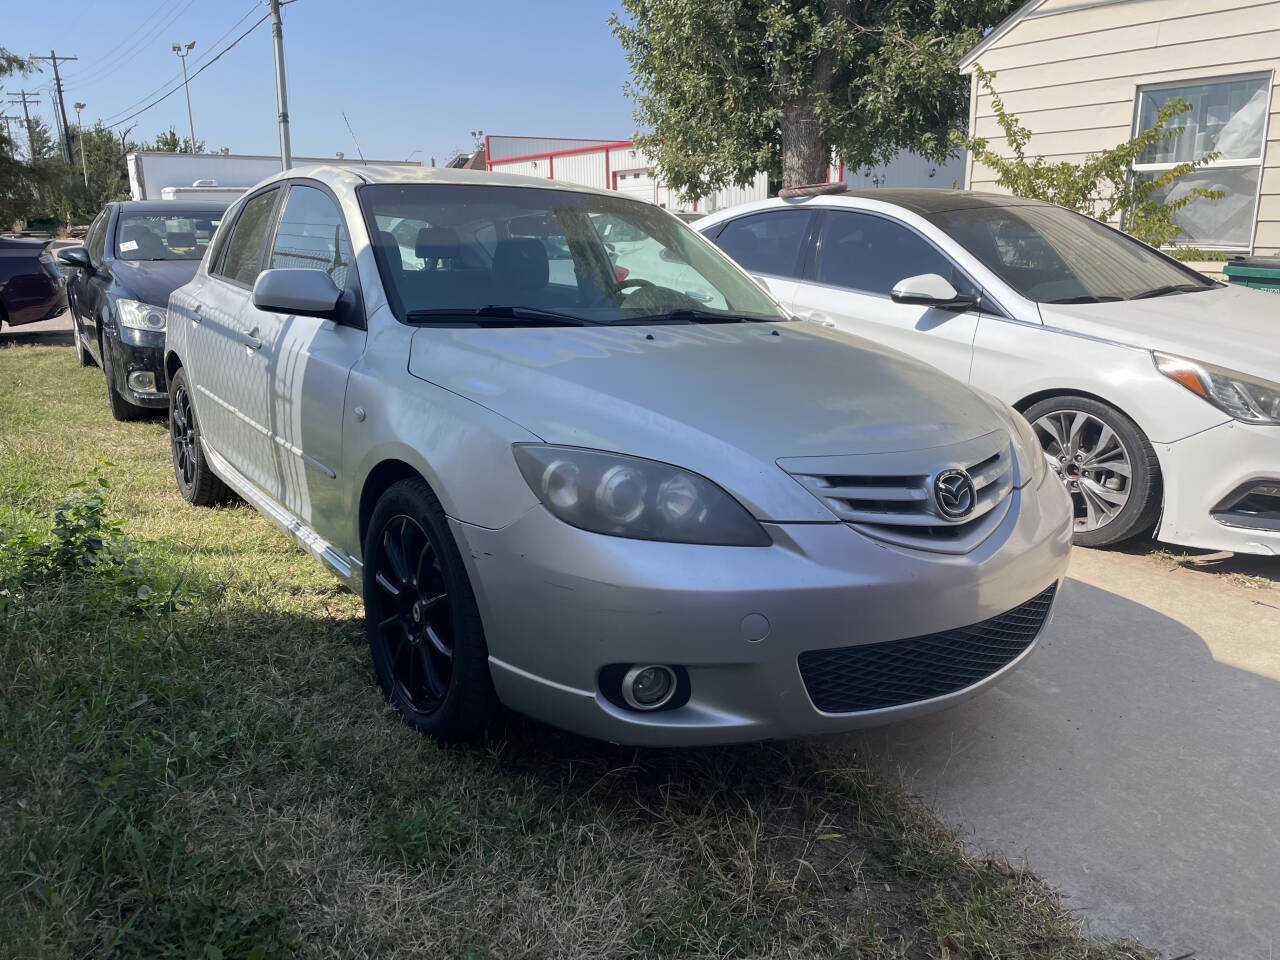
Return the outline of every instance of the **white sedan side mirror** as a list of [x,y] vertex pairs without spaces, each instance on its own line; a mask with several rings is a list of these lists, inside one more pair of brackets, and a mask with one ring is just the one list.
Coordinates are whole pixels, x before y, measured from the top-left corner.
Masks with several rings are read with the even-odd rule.
[[905,278],[897,283],[891,291],[892,300],[899,303],[924,305],[952,309],[965,309],[976,304],[976,297],[960,294],[949,281],[937,274],[930,273]]

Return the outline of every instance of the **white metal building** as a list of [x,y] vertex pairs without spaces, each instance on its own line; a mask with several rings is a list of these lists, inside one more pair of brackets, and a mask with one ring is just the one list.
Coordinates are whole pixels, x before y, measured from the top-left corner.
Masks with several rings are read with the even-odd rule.
[[[709,213],[769,196],[767,174],[759,172],[748,187],[725,187],[697,202],[684,201],[662,181],[661,174],[653,160],[630,140],[613,140],[515,136],[486,136],[484,141],[485,163],[488,170],[542,177],[613,190],[649,201],[672,211]],[[844,180],[854,187],[892,187],[915,186],[949,188],[957,184],[963,187],[965,160],[962,156],[944,165],[936,165],[904,151],[890,165],[846,170],[842,164],[834,163],[828,171],[828,182]]]

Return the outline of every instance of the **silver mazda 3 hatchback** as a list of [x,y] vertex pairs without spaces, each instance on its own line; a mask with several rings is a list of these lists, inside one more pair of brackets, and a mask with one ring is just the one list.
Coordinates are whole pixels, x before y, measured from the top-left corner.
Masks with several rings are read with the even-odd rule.
[[1030,427],[1016,412],[907,356],[788,316],[750,277],[696,233],[658,207],[609,192],[520,177],[457,171],[323,167],[290,170],[251,189],[226,215],[194,280],[171,296],[166,360],[177,487],[191,504],[216,504],[232,490],[273,520],[364,598],[371,658],[383,692],[412,726],[438,736],[465,736],[484,728],[502,705],[593,738],[652,745],[723,743],[847,730],[949,706],[997,681],[1029,654],[1045,624],[1066,567],[1072,528],[1068,494],[1047,472]]

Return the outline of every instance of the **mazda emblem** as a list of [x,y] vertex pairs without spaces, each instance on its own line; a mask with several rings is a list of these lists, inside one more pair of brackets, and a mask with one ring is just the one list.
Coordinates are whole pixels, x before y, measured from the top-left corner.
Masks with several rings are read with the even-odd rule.
[[959,469],[950,469],[938,473],[934,479],[933,488],[933,497],[940,516],[947,520],[960,521],[971,515],[976,505],[976,491],[971,478],[966,471]]

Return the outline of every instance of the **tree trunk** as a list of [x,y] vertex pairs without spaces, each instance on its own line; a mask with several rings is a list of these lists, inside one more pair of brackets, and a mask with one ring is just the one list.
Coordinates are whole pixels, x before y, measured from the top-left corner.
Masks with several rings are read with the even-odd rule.
[[812,97],[800,96],[787,101],[783,105],[780,128],[782,144],[782,179],[784,188],[826,182],[829,172],[831,145],[823,140]]

